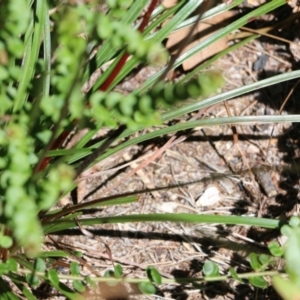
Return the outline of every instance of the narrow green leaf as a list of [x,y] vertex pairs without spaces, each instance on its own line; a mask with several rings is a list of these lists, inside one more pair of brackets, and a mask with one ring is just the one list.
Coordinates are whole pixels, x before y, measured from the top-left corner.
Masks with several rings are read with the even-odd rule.
[[71,290],[68,286],[61,282],[59,282],[59,278],[57,273],[56,270],[52,269],[51,268],[48,272],[48,279],[50,280],[50,284],[56,289],[69,299],[72,300],[84,300],[86,299],[79,294]]
[[3,297],[3,300],[19,300],[19,299],[13,292],[7,282],[0,277],[0,296]]
[[[175,5],[175,6],[169,9],[165,10],[164,11],[162,15],[155,19],[146,27],[143,33],[143,37],[144,36],[148,39],[153,39],[157,41],[158,41],[157,38],[156,34],[160,31],[157,31],[153,34],[151,34],[152,31],[156,29],[161,27],[162,24],[167,20],[183,5],[183,1],[180,1],[182,2]],[[179,28],[182,23],[186,23],[185,22],[181,22],[175,29],[172,29],[172,32]],[[149,34],[150,32],[150,36]]]
[[26,288],[24,284],[18,284],[18,288],[20,289],[22,293],[26,298],[28,300],[37,300],[37,298],[31,293],[29,289]]
[[[282,5],[286,4],[286,0],[273,0],[268,3],[264,4],[253,10],[249,13],[219,30],[190,49],[186,52],[181,55],[176,61],[172,68],[174,69],[181,65],[184,61],[201,51],[213,43],[217,41],[241,27],[247,24],[251,20],[269,12]],[[158,72],[146,81],[146,82],[132,93],[136,94],[146,90],[152,86],[163,73],[166,69],[164,68]],[[166,25],[172,24],[170,25],[174,26],[171,22],[175,17]],[[189,1],[188,4],[194,4],[193,1]],[[186,5],[178,14],[185,8],[188,6]]]
[[[160,42],[168,36],[174,28],[187,18],[195,9],[199,4],[199,0],[191,0],[187,2],[181,1],[175,9],[183,4],[184,4],[181,9],[177,11],[176,15],[174,16],[158,31],[153,38],[156,42]],[[113,81],[112,86],[114,86],[119,82],[135,67],[136,67],[139,62],[135,57],[132,57],[125,65],[119,73],[115,80]],[[104,77],[106,72],[98,79],[93,88],[93,92],[94,91],[99,88],[104,74]],[[120,59],[121,55],[120,54],[116,60]],[[159,76],[154,79],[156,80]]]
[[[35,70],[35,65],[37,61],[40,49],[41,42],[43,33],[44,25],[43,23],[44,17],[48,12],[46,4],[46,1],[37,1],[35,8],[34,15],[32,18],[34,21],[34,29],[32,32],[32,37],[29,39],[26,50],[25,61],[23,67],[22,77],[19,84],[16,97],[14,101],[13,111],[19,110],[23,105],[27,99],[28,95],[27,89],[28,89],[30,81],[33,77]],[[30,28],[27,30],[31,30]]]
[[[295,71],[274,76],[257,82],[244,86],[238,88],[227,92],[222,93],[206,99],[189,104],[175,110],[171,110],[162,115],[163,121],[167,121],[198,110],[221,102],[253,91],[279,83],[281,83],[289,80],[296,79],[300,77],[300,70]],[[298,120],[299,122],[299,115]]]
[[[279,228],[279,220],[268,219],[242,216],[230,216],[214,215],[206,214],[208,215],[186,214],[167,214],[135,214],[123,216],[106,217],[100,218],[96,218],[80,219],[80,223],[87,226],[99,224],[115,223],[154,222],[163,222],[167,221],[172,222],[199,223],[212,223],[234,225],[244,225],[257,226],[265,228]],[[66,220],[62,222],[61,220],[56,220],[51,222],[51,224],[44,224],[44,233],[50,233],[78,226],[74,220]]]
[[27,260],[26,260],[24,255],[17,255],[19,256],[15,256],[14,258],[17,262],[18,263],[23,267],[28,269],[32,271],[34,271],[33,263],[32,263]]
[[[87,80],[91,74],[89,71],[93,72],[97,68],[101,67],[104,63],[112,59],[116,52],[116,50],[111,44],[110,39],[109,39],[105,41],[104,41],[96,55],[96,68],[92,66],[90,66],[90,70],[84,73],[84,79]],[[122,20],[123,24],[131,24],[136,20],[147,4],[149,0],[141,0],[139,1],[134,1],[133,3]],[[99,86],[103,83],[103,76],[101,76],[97,81],[93,87],[93,91],[97,90]]]
[[[229,3],[224,3],[216,6],[207,11],[203,14],[201,18],[201,22],[202,22],[209,19],[210,18],[212,18],[217,15],[220,14],[225,11],[229,10],[242,3],[244,1],[242,0],[236,0]],[[172,31],[173,32],[177,31],[178,30],[189,26],[194,24],[197,19],[198,16],[193,16],[195,17],[192,17],[183,22]]]
[[43,30],[44,30],[43,34],[44,38],[43,42],[44,58],[46,66],[46,71],[44,75],[43,86],[43,96],[45,97],[49,96],[50,86],[50,82],[51,62],[51,34],[50,21],[50,17],[48,12],[49,10],[48,6],[48,2],[46,1],[45,5],[44,14],[44,26]]
[[81,251],[72,251],[73,254],[77,257],[81,258],[83,256],[83,252]]
[[211,58],[207,60],[199,66],[194,69],[184,76],[177,81],[178,84],[181,84],[187,81],[196,76],[198,76],[199,73],[204,71],[208,67],[212,65],[215,61],[229,53],[231,53],[237,49],[241,48],[243,46],[253,40],[259,37],[259,35],[253,35],[225,49]]
[[69,254],[64,251],[58,250],[54,250],[56,251],[47,251],[39,253],[38,256],[41,258],[58,257],[69,257]]
[[151,295],[155,294],[156,290],[156,288],[152,283],[148,282],[140,282],[138,285],[140,291],[145,294]]

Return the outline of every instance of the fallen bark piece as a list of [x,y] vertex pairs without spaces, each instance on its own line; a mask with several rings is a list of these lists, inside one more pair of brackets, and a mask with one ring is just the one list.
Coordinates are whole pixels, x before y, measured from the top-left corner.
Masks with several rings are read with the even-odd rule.
[[[186,52],[207,38],[221,28],[224,27],[224,23],[234,16],[237,13],[234,11],[226,11],[214,17],[207,20],[203,21],[198,24],[189,44],[184,49],[182,54]],[[228,47],[227,42],[229,37],[223,37],[214,43],[203,49],[185,61],[182,65],[184,70],[187,71],[193,68],[202,62],[216,54],[222,51]],[[177,50],[180,46],[180,42],[190,33],[191,26],[184,28],[179,30],[171,34],[168,38],[167,42],[166,47],[172,55],[176,55]]]

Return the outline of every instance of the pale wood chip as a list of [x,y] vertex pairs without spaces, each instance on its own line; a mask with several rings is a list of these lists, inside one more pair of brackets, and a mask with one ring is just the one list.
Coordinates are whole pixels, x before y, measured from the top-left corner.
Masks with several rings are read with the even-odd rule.
[[[154,189],[155,187],[155,186],[151,181],[147,175],[144,171],[145,170],[139,169],[136,173],[141,179],[145,185],[148,189]],[[155,191],[151,191],[151,193],[153,196],[153,197],[157,199],[161,197],[160,196],[159,192]],[[139,165],[135,162],[132,162],[130,165],[131,168],[133,169],[138,168]],[[126,161],[130,160],[130,157],[128,153],[124,153],[123,156]]]
[[164,0],[162,3],[163,6],[167,8],[170,8],[176,5],[179,1],[177,0]]

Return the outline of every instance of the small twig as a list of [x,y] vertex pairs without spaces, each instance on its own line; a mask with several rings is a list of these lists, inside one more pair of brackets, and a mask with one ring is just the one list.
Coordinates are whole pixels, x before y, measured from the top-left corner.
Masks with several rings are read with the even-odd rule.
[[172,143],[176,138],[176,136],[173,136],[165,145],[158,150],[150,157],[145,161],[131,171],[127,174],[120,180],[112,186],[105,191],[107,193],[115,189],[134,174],[141,169],[145,167],[151,163],[154,160],[163,154],[163,153]]
[[[247,159],[246,159],[245,155],[240,146],[239,142],[237,129],[235,125],[231,125],[232,132],[233,134],[233,138],[234,144],[237,148],[242,157],[243,162],[244,164],[247,168],[248,169],[252,180],[255,181],[255,177],[252,171]],[[232,115],[229,107],[226,101],[224,101],[224,105],[227,113],[230,118]]]
[[284,60],[277,56],[273,55],[269,52],[262,49],[259,49],[253,46],[246,44],[245,47],[248,48],[247,50],[253,53],[257,54],[257,52],[259,52],[263,53],[268,56],[274,59],[275,60],[279,61],[279,62],[288,66],[292,65],[291,64],[291,63]]

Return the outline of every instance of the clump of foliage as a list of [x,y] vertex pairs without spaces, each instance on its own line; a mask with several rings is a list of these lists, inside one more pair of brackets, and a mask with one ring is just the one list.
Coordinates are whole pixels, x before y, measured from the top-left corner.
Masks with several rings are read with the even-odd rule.
[[[110,148],[112,141],[127,136],[144,128],[159,124],[205,106],[222,101],[223,94],[218,98],[203,99],[216,90],[223,83],[220,72],[199,73],[203,65],[177,82],[166,82],[162,76],[164,69],[153,76],[131,94],[125,95],[113,89],[136,67],[142,65],[158,65],[162,67],[168,65],[168,54],[161,42],[174,30],[183,23],[199,4],[198,1],[181,1],[169,10],[161,6],[157,7],[157,1],[110,0],[99,6],[92,2],[85,4],[63,3],[59,1],[4,0],[1,4],[0,17],[0,125],[0,173],[1,221],[0,244],[3,261],[0,265],[0,274],[7,276],[18,289],[20,294],[30,299],[36,299],[26,284],[34,287],[44,280],[70,299],[81,299],[80,294],[89,286],[102,281],[113,283],[124,280],[121,267],[117,265],[109,275],[92,279],[80,276],[80,269],[77,263],[71,264],[70,275],[60,275],[52,265],[56,257],[67,257],[71,255],[63,251],[42,251],[41,245],[46,234],[77,226],[76,219],[84,209],[103,205],[127,203],[135,199],[128,197],[115,197],[106,202],[87,203],[64,209],[53,210],[60,198],[74,188],[76,176],[94,163],[134,143],[139,143],[138,139]],[[137,221],[169,221],[239,223],[278,228],[278,221],[234,219],[211,216],[182,215],[134,216]],[[144,280],[132,279],[144,293],[155,293],[155,286],[164,283],[157,269],[149,266]],[[221,33],[211,38],[211,42],[240,27],[251,17],[261,15],[284,3],[275,0],[225,28]],[[88,128],[89,132],[71,149],[59,149],[73,128]],[[144,136],[145,139],[198,126],[197,122],[156,130],[154,135]],[[112,130],[113,136],[96,144],[88,145],[94,134],[105,126]],[[129,222],[132,216],[122,218],[96,219],[90,220],[78,219],[82,225],[101,224],[105,222]],[[108,66],[88,91],[81,89],[96,69]],[[7,294],[7,299],[17,299],[8,282],[0,279],[0,289]],[[216,276],[218,272],[214,266],[208,263],[203,271],[206,276]],[[230,5],[223,5],[211,12],[211,16],[236,5],[242,1],[235,1]],[[201,99],[200,103],[185,105],[184,101],[190,98]],[[60,282],[63,278],[72,279],[73,289]],[[180,56],[171,68],[177,67],[187,56]],[[204,44],[193,49],[189,56],[202,49]],[[232,92],[231,97],[250,90]],[[160,25],[171,16],[171,20],[164,27]],[[181,108],[175,107],[180,102]]]
[[[91,47],[102,40],[102,48],[108,43],[112,50],[103,62],[105,63],[120,51],[132,55],[138,63],[151,64],[166,60],[167,54],[161,44],[152,39],[148,40],[143,37],[141,32],[123,20],[127,17],[125,10],[133,7],[131,1],[118,3],[113,1],[107,3],[106,13],[100,12],[87,5],[58,5],[55,13],[49,18],[49,8],[47,2],[40,4],[17,0],[8,2],[4,7],[8,10],[3,10],[3,28],[1,32],[2,58],[2,108],[1,153],[1,169],[2,213],[3,221],[12,231],[12,235],[17,245],[24,247],[27,254],[33,256],[37,254],[43,237],[43,232],[39,219],[39,214],[53,207],[62,194],[72,189],[75,176],[74,168],[64,161],[48,164],[47,153],[52,148],[60,134],[70,132],[75,126],[95,128],[108,127],[113,128],[123,125],[129,130],[161,123],[159,109],[191,97],[201,95],[202,89],[201,78],[191,80],[184,85],[161,83],[143,94],[125,96],[121,93],[102,89],[86,94],[81,91],[86,77],[84,71],[90,68],[89,56]],[[22,7],[25,12],[22,18],[23,12],[16,10],[15,6]]]

